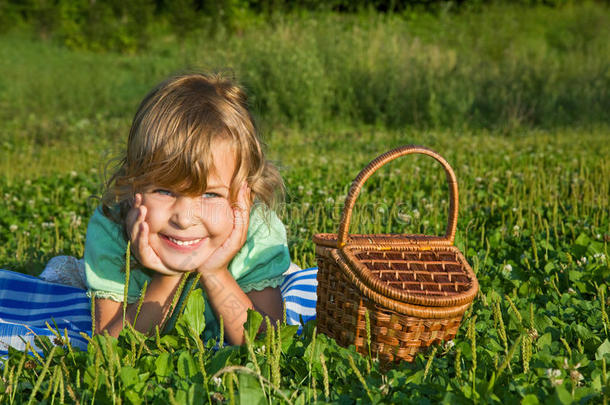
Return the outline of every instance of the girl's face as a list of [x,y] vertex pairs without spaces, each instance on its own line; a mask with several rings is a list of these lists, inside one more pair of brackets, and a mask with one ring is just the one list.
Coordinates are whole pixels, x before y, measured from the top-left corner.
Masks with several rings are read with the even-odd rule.
[[234,153],[227,142],[215,144],[213,159],[215,172],[208,175],[206,192],[201,196],[192,197],[181,195],[169,190],[151,186],[142,195],[142,204],[147,208],[146,221],[149,227],[149,244],[167,268],[180,271],[187,271],[195,269],[202,265],[212,252],[224,243],[232,231],[234,217],[229,195],[229,187],[236,165]]

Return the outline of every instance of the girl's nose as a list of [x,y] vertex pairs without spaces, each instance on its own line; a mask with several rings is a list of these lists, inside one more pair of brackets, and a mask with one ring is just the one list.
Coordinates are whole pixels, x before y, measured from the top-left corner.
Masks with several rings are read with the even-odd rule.
[[181,229],[185,229],[200,222],[200,216],[201,204],[199,199],[181,196],[176,199],[171,218],[171,222]]

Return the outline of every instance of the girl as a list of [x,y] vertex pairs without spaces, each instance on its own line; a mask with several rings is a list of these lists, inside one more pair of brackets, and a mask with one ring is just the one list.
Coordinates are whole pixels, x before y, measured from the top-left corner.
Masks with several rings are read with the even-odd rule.
[[[185,273],[195,272],[200,275],[199,282],[207,297],[205,338],[219,334],[218,317],[223,316],[226,340],[233,344],[242,344],[243,326],[250,307],[276,320],[282,316],[282,299],[279,287],[290,264],[285,229],[270,207],[280,198],[283,184],[278,172],[265,158],[241,89],[226,79],[198,74],[189,74],[171,78],[153,89],[142,102],[134,118],[128,140],[126,153],[115,173],[107,184],[100,207],[95,211],[88,225],[84,259],[87,289],[91,297],[95,297],[95,329],[117,336],[122,327],[122,300],[128,301],[127,319],[133,323],[141,289],[147,283],[140,313],[134,327],[149,334],[156,326],[162,328],[178,286]],[[128,242],[140,268],[130,271],[128,296],[124,298],[125,252]]]
[[[197,274],[206,299],[204,340],[220,335],[218,318],[222,315],[226,341],[241,345],[248,308],[252,308],[273,319],[281,317],[283,299],[289,325],[315,318],[316,290],[316,268],[300,271],[290,263],[284,226],[271,209],[282,196],[283,184],[278,172],[265,158],[241,89],[227,79],[199,74],[188,74],[171,78],[157,86],[143,99],[132,124],[125,154],[107,183],[100,204],[89,221],[83,260],[62,256],[52,259],[39,278],[0,269],[0,355],[6,354],[9,346],[24,350],[26,340],[36,349],[34,335],[55,336],[46,326],[47,322],[66,332],[73,345],[85,350],[87,342],[79,333],[91,334],[90,297],[95,303],[95,331],[117,336],[123,325],[123,301],[128,303],[126,317],[133,325],[140,297],[142,305],[134,327],[143,332],[168,329],[177,315],[168,313],[183,276],[193,280]],[[129,245],[131,250],[128,290],[125,297],[126,250]],[[139,296],[146,283],[144,297]]]

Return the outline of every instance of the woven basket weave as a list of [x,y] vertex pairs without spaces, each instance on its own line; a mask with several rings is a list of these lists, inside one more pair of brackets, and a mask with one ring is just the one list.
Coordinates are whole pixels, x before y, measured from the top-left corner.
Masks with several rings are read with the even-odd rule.
[[[411,361],[419,350],[432,344],[451,339],[456,335],[463,315],[478,291],[478,282],[471,268],[459,250],[453,245],[457,222],[458,192],[455,174],[444,158],[429,149],[417,146],[405,146],[390,151],[376,158],[354,179],[345,202],[338,234],[317,234],[313,237],[318,265],[318,295],[316,312],[318,331],[336,339],[343,346],[354,344],[359,353],[368,354],[365,313],[369,314],[371,334],[371,353],[383,361]],[[364,183],[380,167],[401,156],[416,153],[431,156],[444,166],[449,185],[450,203],[446,233],[443,237],[423,235],[389,234],[348,235],[353,206]]]

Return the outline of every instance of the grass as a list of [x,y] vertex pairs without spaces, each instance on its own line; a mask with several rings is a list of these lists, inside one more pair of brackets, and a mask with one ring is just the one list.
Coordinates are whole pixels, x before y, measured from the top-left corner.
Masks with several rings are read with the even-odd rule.
[[[403,20],[366,15],[339,19],[333,16],[277,20],[275,26],[251,28],[222,47],[192,39],[180,49],[160,40],[148,54],[129,56],[75,52],[14,36],[0,37],[0,150],[0,262],[4,268],[37,275],[49,258],[59,254],[82,256],[87,219],[97,202],[89,196],[99,194],[106,161],[122,148],[132,112],[148,87],[171,71],[190,64],[232,66],[251,90],[272,160],[278,162],[287,185],[287,200],[279,211],[287,226],[291,258],[303,267],[315,264],[312,234],[337,230],[342,202],[353,177],[376,155],[393,147],[414,142],[435,149],[452,164],[460,185],[460,210],[456,242],[477,274],[481,290],[454,340],[419,354],[415,361],[389,370],[317,333],[312,322],[299,337],[289,325],[255,338],[260,320],[252,313],[247,325],[250,345],[213,350],[187,327],[201,323],[201,300],[195,292],[179,328],[169,335],[148,338],[128,329],[117,339],[96,335],[85,353],[65,345],[46,349],[45,359],[12,351],[0,374],[0,402],[153,403],[210,401],[217,402],[351,403],[355,402],[536,403],[608,402],[610,347],[608,243],[610,239],[608,136],[607,44],[600,5],[588,4],[555,9],[535,8],[517,20],[518,8],[491,8],[483,13]],[[441,234],[445,228],[448,195],[442,170],[429,158],[410,156],[386,166],[370,179],[356,206],[351,232],[403,232]]]
[[[368,395],[376,402],[430,401],[533,401],[552,398],[559,402],[602,401],[605,378],[602,369],[610,354],[607,313],[609,213],[608,208],[608,146],[604,132],[557,132],[527,131],[511,137],[480,133],[412,132],[408,137],[399,132],[367,130],[360,132],[308,133],[307,142],[301,131],[273,132],[269,144],[270,153],[280,163],[288,188],[288,200],[280,212],[288,228],[292,259],[303,266],[315,264],[311,234],[336,231],[341,200],[351,179],[376,153],[404,143],[426,144],[443,154],[453,166],[460,182],[460,214],[456,241],[476,272],[482,289],[453,344],[438,348],[433,356],[422,353],[413,364],[403,364],[388,373],[354,352],[341,348],[322,335],[314,339],[313,324],[301,338],[289,327],[280,327],[281,345],[270,345],[268,335],[253,340],[253,348],[227,348],[220,351],[199,350],[192,334],[179,331],[156,340],[126,330],[118,340],[97,336],[86,354],[57,348],[35,398],[50,397],[63,378],[65,399],[77,402],[125,400],[129,402],[193,398],[207,392],[213,398],[252,400],[264,397],[274,401],[292,402],[322,400],[350,402]],[[58,254],[82,255],[86,221],[94,205],[87,197],[97,191],[97,172],[43,176],[24,182],[0,180],[0,188],[5,198],[0,206],[0,256],[5,268],[37,274],[49,258]],[[353,232],[403,231],[442,234],[446,220],[447,196],[443,172],[428,159],[411,156],[393,163],[371,179],[359,203]],[[14,401],[21,402],[29,398],[31,385],[38,381],[45,364],[30,358],[32,369],[23,369],[19,378],[5,376],[5,403],[13,391]],[[14,352],[4,369],[15,374],[23,355]]]

